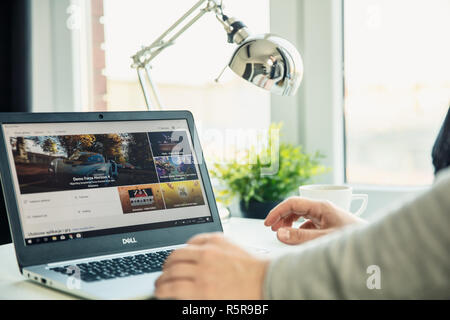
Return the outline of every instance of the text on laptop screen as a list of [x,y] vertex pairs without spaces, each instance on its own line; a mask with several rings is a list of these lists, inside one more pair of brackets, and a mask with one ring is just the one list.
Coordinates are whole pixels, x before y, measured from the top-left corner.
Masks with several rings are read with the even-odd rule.
[[212,216],[205,196],[205,192],[190,134],[186,120],[153,120],[149,121],[133,121],[86,123],[6,124],[3,126],[19,209],[25,244],[31,245],[121,233],[212,222]]

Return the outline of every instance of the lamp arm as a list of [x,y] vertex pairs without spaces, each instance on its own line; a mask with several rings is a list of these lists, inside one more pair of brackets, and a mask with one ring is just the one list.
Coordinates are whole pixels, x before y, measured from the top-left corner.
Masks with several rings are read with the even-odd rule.
[[[205,14],[208,12],[215,11],[219,21],[219,15],[223,15],[221,1],[215,0],[200,0],[151,44],[150,46],[143,48],[132,57],[133,61],[132,67],[136,69],[138,74],[140,84],[146,101],[147,109],[151,110],[151,95],[153,95],[155,106],[159,109],[161,109],[161,103],[156,85],[153,83],[150,73],[151,67],[150,62],[166,48],[174,44],[176,40]],[[177,32],[167,40],[164,39],[168,36],[189,17],[205,2],[208,4],[196,15],[190,20]],[[147,87],[147,81],[150,87],[150,92]]]

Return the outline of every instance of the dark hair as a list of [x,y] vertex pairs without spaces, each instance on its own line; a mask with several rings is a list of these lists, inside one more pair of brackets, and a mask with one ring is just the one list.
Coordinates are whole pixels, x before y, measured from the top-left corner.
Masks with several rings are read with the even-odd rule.
[[435,170],[435,174],[444,169],[450,166],[450,106],[447,115],[441,128],[432,150],[433,163]]

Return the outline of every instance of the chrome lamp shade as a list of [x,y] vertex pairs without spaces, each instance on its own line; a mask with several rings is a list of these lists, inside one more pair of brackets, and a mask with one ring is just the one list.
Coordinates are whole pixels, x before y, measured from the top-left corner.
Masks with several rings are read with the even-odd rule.
[[[289,41],[272,34],[252,35],[248,28],[243,22],[224,14],[222,0],[200,0],[190,9],[150,45],[141,49],[132,57],[133,61],[132,67],[136,69],[148,109],[151,110],[153,99],[155,108],[162,109],[157,88],[152,80],[150,72],[151,68],[150,63],[156,57],[166,48],[173,45],[180,36],[205,14],[209,12],[214,12],[218,21],[222,24],[228,36],[228,43],[234,44],[238,46],[227,66],[240,77],[257,86],[274,94],[285,96],[291,96],[295,95],[301,83],[303,76],[303,64],[301,56],[295,47]],[[217,83],[227,67],[222,72],[216,80]],[[207,5],[202,7],[203,3]]]
[[229,64],[230,69],[232,70],[240,77],[259,87],[278,95],[287,96],[291,96],[295,95],[301,83],[303,76],[303,62],[301,56],[295,47],[288,41],[275,35],[269,34],[250,36],[243,41],[235,51]]

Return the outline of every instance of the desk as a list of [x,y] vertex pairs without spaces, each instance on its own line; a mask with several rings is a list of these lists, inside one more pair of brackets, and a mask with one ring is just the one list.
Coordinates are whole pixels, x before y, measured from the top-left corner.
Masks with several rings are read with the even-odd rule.
[[[0,299],[24,299],[59,300],[76,299],[76,297],[48,288],[41,286],[23,278],[19,271],[15,255],[15,252],[12,244],[0,246]],[[239,218],[231,218],[223,223],[224,232],[226,236],[236,243],[248,248],[263,248],[269,250],[265,255],[271,258],[296,249],[294,247],[285,245],[278,241],[274,232],[263,225],[263,220],[258,220]]]

